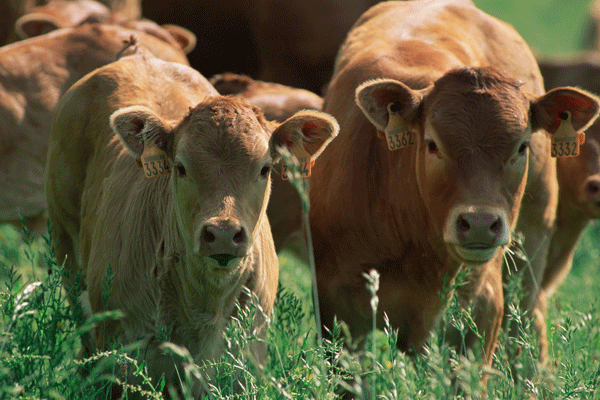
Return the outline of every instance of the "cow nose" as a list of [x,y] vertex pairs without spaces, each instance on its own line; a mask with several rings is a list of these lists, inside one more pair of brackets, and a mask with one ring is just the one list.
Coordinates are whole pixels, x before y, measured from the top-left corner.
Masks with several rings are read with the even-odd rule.
[[208,254],[212,255],[217,254],[223,254],[241,256],[240,252],[245,246],[247,242],[247,235],[245,230],[242,226],[235,224],[207,224],[201,229],[200,240],[201,247],[206,250]]
[[500,245],[503,238],[505,224],[500,215],[486,212],[467,212],[459,214],[456,223],[456,228],[458,237],[461,244],[483,245],[494,246]]
[[598,178],[589,178],[585,184],[585,193],[589,201],[596,202],[600,201],[600,179]]

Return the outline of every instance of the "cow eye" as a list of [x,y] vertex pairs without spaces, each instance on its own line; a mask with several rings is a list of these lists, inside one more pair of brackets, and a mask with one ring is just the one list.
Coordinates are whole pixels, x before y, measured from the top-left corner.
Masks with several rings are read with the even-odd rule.
[[265,177],[267,177],[271,169],[271,164],[266,164],[265,167],[264,165],[260,171],[260,176],[264,178]]
[[530,144],[530,142],[528,141],[524,141],[520,146],[518,150],[518,153],[522,155],[526,153],[527,148],[529,148]]
[[427,144],[429,152],[432,153],[434,153],[438,151],[438,149],[437,145],[433,140],[429,140]]
[[183,178],[187,176],[186,170],[182,163],[177,161],[175,166],[177,170],[179,178]]

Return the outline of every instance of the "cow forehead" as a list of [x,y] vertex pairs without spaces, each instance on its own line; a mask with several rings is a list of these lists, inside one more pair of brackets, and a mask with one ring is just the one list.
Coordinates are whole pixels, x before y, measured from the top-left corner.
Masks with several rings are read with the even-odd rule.
[[425,110],[429,125],[434,129],[436,135],[450,151],[477,147],[481,149],[501,149],[514,146],[516,142],[521,141],[528,131],[529,121],[529,101],[516,81],[503,77],[481,75],[470,79],[458,74],[454,76],[441,78],[425,101]]
[[184,152],[207,161],[242,162],[262,161],[268,154],[268,141],[271,133],[268,122],[264,118],[260,110],[242,101],[229,97],[219,97],[209,99],[192,108],[177,129],[176,136],[177,138],[176,153]]

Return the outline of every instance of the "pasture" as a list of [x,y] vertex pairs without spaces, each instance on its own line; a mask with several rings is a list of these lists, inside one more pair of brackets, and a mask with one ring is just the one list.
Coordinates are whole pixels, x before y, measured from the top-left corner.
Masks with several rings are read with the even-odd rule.
[[[376,331],[367,341],[363,349],[350,354],[342,349],[343,325],[334,330],[335,341],[317,342],[310,288],[311,280],[309,268],[288,249],[280,253],[280,287],[266,338],[268,355],[264,366],[258,366],[248,350],[252,341],[258,340],[249,329],[253,314],[261,312],[259,307],[250,305],[226,330],[227,354],[210,365],[189,365],[179,374],[186,397],[186,382],[210,368],[216,369],[216,379],[203,382],[211,398],[304,399],[336,399],[343,391],[358,399],[443,399],[452,397],[502,399],[542,398],[551,399],[600,399],[600,222],[588,226],[575,255],[573,270],[549,301],[547,322],[550,362],[546,368],[537,367],[537,340],[516,306],[507,311],[520,327],[520,337],[510,340],[503,329],[491,369],[483,369],[478,354],[456,352],[444,343],[445,326],[452,325],[464,331],[473,321],[451,301],[444,317],[444,323],[434,333],[422,354],[413,358],[396,350],[394,330]],[[150,382],[154,389],[133,387],[124,380],[122,372],[126,370],[144,379],[147,375],[146,366],[130,355],[137,347],[119,348],[84,359],[76,359],[80,346],[78,334],[105,319],[119,317],[115,312],[95,316],[89,324],[78,329],[61,286],[62,267],[53,260],[53,244],[47,239],[3,225],[0,229],[0,398],[63,399],[102,398],[103,386],[116,383],[145,398],[160,399],[164,381]],[[587,1],[563,0],[529,1],[475,0],[476,4],[486,11],[513,24],[535,51],[546,55],[580,49]],[[514,305],[520,298],[519,277],[515,275],[507,290]],[[168,349],[173,358],[190,359],[186,350],[174,346]],[[106,275],[105,294],[110,294],[110,275]],[[481,374],[487,375],[487,388],[481,385]],[[90,369],[85,377],[77,372],[83,369]],[[234,393],[234,385],[242,388]]]

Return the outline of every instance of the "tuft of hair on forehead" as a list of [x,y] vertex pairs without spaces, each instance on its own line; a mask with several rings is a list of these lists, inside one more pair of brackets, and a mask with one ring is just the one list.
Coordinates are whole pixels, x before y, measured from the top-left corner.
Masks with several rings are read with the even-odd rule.
[[513,77],[506,74],[500,70],[492,66],[486,67],[465,67],[452,70],[447,73],[436,81],[433,90],[445,88],[449,86],[456,90],[463,92],[487,92],[500,87],[507,87],[518,92],[523,83]]
[[205,118],[208,114],[214,122],[218,124],[226,121],[234,124],[246,122],[248,116],[256,118],[257,122],[264,127],[269,126],[269,123],[264,116],[262,111],[257,107],[248,103],[242,99],[229,95],[225,96],[218,96],[210,97],[201,102],[197,106],[191,108],[182,122],[187,123],[193,122],[196,117]]

